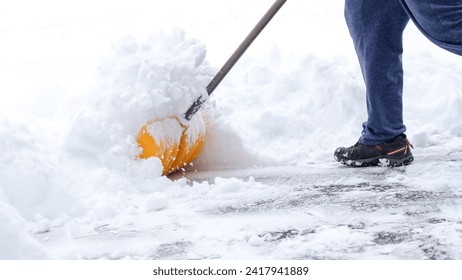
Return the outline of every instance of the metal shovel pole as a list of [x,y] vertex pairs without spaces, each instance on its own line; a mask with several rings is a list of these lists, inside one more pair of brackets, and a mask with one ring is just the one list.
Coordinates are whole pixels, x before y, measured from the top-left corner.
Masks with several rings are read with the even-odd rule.
[[[287,0],[277,0],[262,18],[235,51],[208,85],[207,90],[209,97],[215,89],[221,82],[236,63],[261,32],[271,20]],[[184,115],[184,118],[189,121],[190,121],[193,115],[200,109],[207,99],[201,96],[191,105]]]

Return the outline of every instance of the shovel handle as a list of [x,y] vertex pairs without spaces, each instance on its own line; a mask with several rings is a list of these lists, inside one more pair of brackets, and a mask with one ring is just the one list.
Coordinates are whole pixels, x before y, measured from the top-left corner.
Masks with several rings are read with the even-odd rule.
[[[276,0],[275,2],[267,12],[261,19],[235,51],[211,81],[208,85],[206,89],[209,97],[212,93],[225,77],[244,53],[257,37],[283,5],[287,0]],[[185,113],[184,118],[189,121],[196,112],[200,109],[207,99],[200,96],[189,108]]]

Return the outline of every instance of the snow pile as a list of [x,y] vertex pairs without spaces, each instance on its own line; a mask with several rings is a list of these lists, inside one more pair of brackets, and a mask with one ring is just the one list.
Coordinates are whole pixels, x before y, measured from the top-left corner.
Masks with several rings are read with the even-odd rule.
[[[87,95],[69,98],[72,105],[63,107],[71,108],[68,112],[50,108],[45,104],[39,112],[43,111],[40,119],[28,121],[25,125],[11,122],[4,118],[0,119],[0,147],[3,152],[0,156],[0,201],[3,212],[0,221],[2,228],[6,228],[1,237],[1,258],[46,258],[46,254],[30,235],[45,233],[60,227],[70,219],[82,217],[81,223],[86,224],[110,218],[121,214],[146,213],[159,211],[168,207],[169,198],[165,193],[167,187],[184,186],[186,181],[174,182],[161,176],[162,167],[159,159],[135,160],[139,152],[135,138],[141,127],[150,120],[182,115],[198,96],[206,94],[205,87],[212,77],[212,69],[205,60],[205,46],[196,40],[187,38],[185,32],[179,29],[170,29],[152,35],[144,40],[138,40],[133,37],[126,37],[114,43],[113,52],[105,58],[98,71],[96,83]],[[204,123],[192,120],[191,137],[205,129]]]
[[[28,259],[47,258],[47,252],[28,234],[25,218],[32,219],[38,211],[44,211],[48,210],[42,202],[46,198],[46,194],[50,188],[48,177],[51,170],[44,167],[42,161],[33,151],[36,147],[33,143],[32,138],[27,129],[21,125],[13,124],[4,119],[0,119],[0,148],[2,152],[0,155],[0,229],[0,259]],[[59,202],[53,206],[59,208]]]
[[45,249],[27,232],[26,222],[21,215],[18,214],[16,210],[9,205],[1,201],[3,200],[0,196],[0,228],[2,229],[0,232],[0,259],[44,259],[49,258],[49,256]]
[[[323,59],[309,54],[294,56],[284,56],[277,47],[273,47],[262,59],[257,62],[246,60],[238,71],[239,77],[217,96],[217,110],[224,113],[220,120],[225,122],[238,131],[246,149],[258,154],[263,158],[273,163],[304,159],[325,161],[326,157],[330,158],[334,146],[339,144],[337,138],[332,136],[334,132],[347,139],[353,139],[360,134],[359,125],[365,117],[365,110],[362,105],[363,99],[361,81],[361,76],[356,75],[355,68],[340,57],[333,59]],[[234,90],[241,87],[245,90]],[[324,77],[335,77],[328,79]]]
[[462,71],[458,57],[450,56],[446,59],[442,59],[433,55],[426,53],[418,55],[409,55],[405,64],[408,75],[406,75],[404,93],[405,119],[411,138],[418,147],[427,147],[440,144],[443,141],[456,137],[462,137],[462,124],[460,121],[462,117]]

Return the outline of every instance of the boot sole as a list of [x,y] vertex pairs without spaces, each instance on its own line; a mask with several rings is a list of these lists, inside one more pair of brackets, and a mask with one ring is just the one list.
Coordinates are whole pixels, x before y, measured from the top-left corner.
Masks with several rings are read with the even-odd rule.
[[357,160],[339,160],[340,163],[353,167],[366,167],[377,166],[396,167],[406,165],[408,165],[414,161],[414,158],[412,154],[402,158],[396,158],[387,156],[383,156],[374,158]]

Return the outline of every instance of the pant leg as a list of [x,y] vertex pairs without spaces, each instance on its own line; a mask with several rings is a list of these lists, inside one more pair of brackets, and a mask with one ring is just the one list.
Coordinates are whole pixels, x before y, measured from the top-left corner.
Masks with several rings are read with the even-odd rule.
[[366,86],[366,92],[368,119],[363,125],[363,130],[360,142],[367,145],[373,145],[387,141],[406,131],[403,121],[402,102],[403,79],[402,56],[402,35],[409,18],[402,7],[399,0],[345,0],[345,17],[355,48],[359,61]]
[[405,10],[422,33],[430,40],[437,45],[447,50],[462,56],[462,0],[400,0]]

